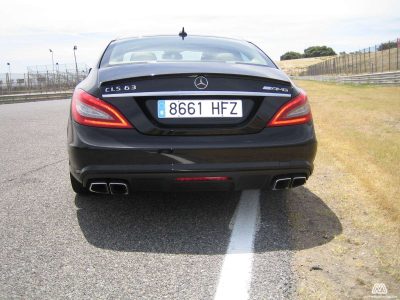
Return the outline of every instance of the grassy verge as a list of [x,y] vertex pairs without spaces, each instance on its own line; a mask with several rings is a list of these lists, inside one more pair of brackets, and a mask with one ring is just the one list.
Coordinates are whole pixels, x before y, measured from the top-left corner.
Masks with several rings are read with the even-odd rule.
[[340,160],[349,172],[358,177],[369,191],[375,195],[375,204],[381,207],[395,221],[400,221],[400,177],[398,176],[400,168],[400,87],[388,87],[358,86],[338,84],[299,81],[298,84],[307,91],[312,107],[318,136],[322,142],[322,146]]
[[[343,231],[330,242],[317,247],[301,250],[296,255],[297,259],[296,266],[300,275],[299,284],[299,297],[304,299],[315,298],[360,298],[371,295],[371,289],[374,283],[382,282],[386,283],[390,292],[400,297],[400,181],[399,177],[400,161],[400,87],[380,87],[364,85],[360,86],[297,80],[297,84],[307,92],[312,107],[315,126],[319,145],[314,174],[306,186],[313,193],[332,209],[340,220]],[[292,203],[291,208],[291,216],[298,233],[309,224],[301,203]],[[325,270],[318,272],[309,272],[310,264],[322,264]],[[324,223],[322,221],[312,223],[317,227]],[[293,239],[301,240],[301,234]]]

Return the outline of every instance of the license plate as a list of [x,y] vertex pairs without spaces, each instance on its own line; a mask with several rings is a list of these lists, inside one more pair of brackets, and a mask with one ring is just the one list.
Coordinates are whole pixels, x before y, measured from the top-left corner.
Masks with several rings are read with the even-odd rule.
[[242,100],[158,100],[158,118],[240,118],[243,116],[242,105]]

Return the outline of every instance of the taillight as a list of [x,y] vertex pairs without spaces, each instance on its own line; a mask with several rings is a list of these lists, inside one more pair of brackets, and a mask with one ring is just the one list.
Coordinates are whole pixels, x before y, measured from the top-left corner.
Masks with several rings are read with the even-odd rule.
[[312,116],[310,106],[307,100],[307,96],[303,91],[301,93],[290,101],[283,105],[269,122],[267,125],[268,127],[294,125],[307,123],[312,120]]
[[80,89],[76,89],[73,95],[72,102],[72,115],[74,120],[78,123],[84,125],[97,127],[116,128],[132,128],[132,126],[127,120],[116,108],[109,104],[99,99]]

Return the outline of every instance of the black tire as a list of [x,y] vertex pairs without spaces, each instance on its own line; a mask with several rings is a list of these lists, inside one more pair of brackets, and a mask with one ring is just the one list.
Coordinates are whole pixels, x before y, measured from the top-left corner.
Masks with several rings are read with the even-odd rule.
[[70,176],[71,186],[73,190],[76,194],[82,194],[80,195],[88,194],[89,192],[87,188],[83,187],[81,183],[73,177],[73,176],[70,172]]

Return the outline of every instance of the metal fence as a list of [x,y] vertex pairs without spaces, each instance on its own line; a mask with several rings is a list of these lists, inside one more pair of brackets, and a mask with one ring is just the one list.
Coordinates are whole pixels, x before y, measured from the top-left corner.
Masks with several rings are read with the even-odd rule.
[[87,76],[89,69],[87,65],[79,65],[77,69],[74,65],[56,65],[53,70],[53,66],[31,66],[27,68],[28,72],[26,73],[0,73],[0,95],[32,93],[46,93],[70,90],[72,89]]
[[381,43],[381,44],[366,48],[350,53],[343,53],[331,59],[309,66],[306,71],[300,73],[300,76],[332,75],[366,74],[370,73],[387,72],[400,70],[400,38],[395,40]]
[[324,81],[331,82],[344,83],[359,84],[382,85],[391,85],[400,86],[400,71],[390,71],[392,72],[374,73],[363,74],[343,75],[319,75],[311,76],[313,75],[307,76],[291,76],[291,78],[296,79],[305,80]]

